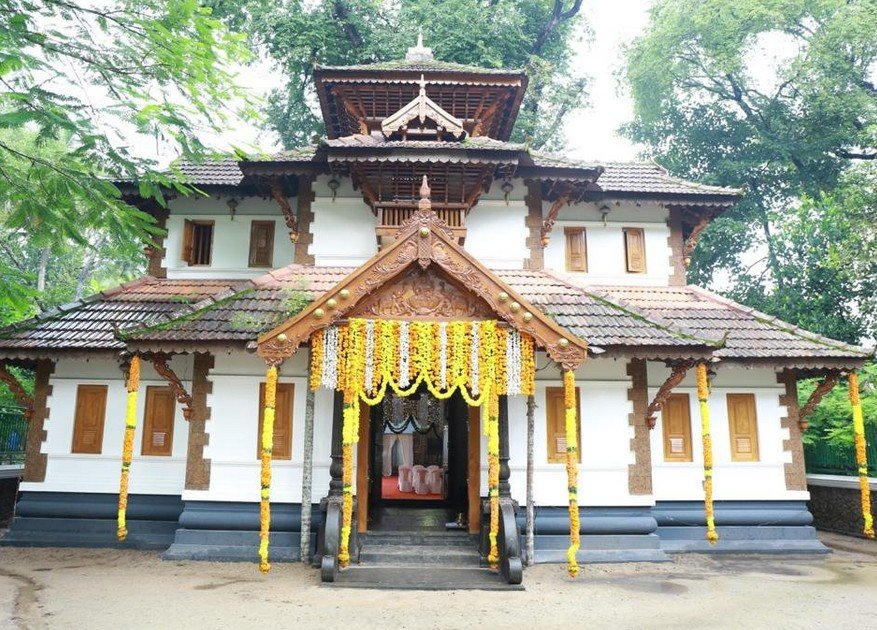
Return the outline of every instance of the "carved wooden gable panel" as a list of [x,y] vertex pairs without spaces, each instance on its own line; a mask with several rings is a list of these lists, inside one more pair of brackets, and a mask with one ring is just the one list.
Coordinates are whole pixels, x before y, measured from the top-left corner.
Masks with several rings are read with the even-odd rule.
[[413,267],[389,283],[385,284],[373,294],[358,304],[350,315],[356,317],[416,320],[416,319],[437,320],[493,319],[496,315],[483,299],[466,290],[459,284],[433,266],[426,268]]

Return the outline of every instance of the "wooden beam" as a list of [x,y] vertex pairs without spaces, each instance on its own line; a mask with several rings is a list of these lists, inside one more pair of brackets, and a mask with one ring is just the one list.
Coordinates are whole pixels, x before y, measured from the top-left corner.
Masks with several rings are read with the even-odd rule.
[[543,247],[548,245],[550,238],[550,233],[552,230],[561,209],[568,204],[568,196],[565,194],[559,197],[552,205],[542,227],[540,234]]
[[671,374],[659,388],[654,398],[650,403],[646,412],[646,420],[649,430],[653,429],[656,424],[656,416],[666,402],[673,390],[685,377],[689,369],[693,366],[693,362],[689,361],[682,361],[671,365]]
[[837,383],[841,375],[841,371],[831,371],[813,391],[804,405],[799,409],[798,420],[799,426],[802,432],[807,430],[808,424],[808,418],[825,395],[831,391]]
[[294,245],[298,240],[299,236],[298,229],[297,220],[282,185],[280,178],[276,176],[270,177],[270,190],[272,197],[279,205],[286,224],[289,230],[289,236],[290,240]]
[[178,403],[184,406],[183,413],[184,417],[187,421],[191,419],[193,411],[193,397],[187,392],[178,376],[168,364],[168,356],[164,354],[154,354],[148,357],[151,361],[155,370],[168,384]]

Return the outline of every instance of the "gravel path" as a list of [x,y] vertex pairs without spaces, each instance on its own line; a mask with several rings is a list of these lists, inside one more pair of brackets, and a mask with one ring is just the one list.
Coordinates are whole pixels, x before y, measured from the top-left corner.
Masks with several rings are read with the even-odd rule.
[[104,550],[0,548],[0,627],[27,628],[248,628],[327,627],[362,628],[470,628],[477,626],[508,628],[714,628],[870,628],[877,617],[877,542],[826,534],[821,538],[836,551],[824,557],[720,556],[683,555],[663,564],[586,565],[578,580],[570,580],[561,565],[541,565],[525,571],[525,592],[394,592],[335,588],[319,585],[317,572],[299,565],[275,564],[268,576],[259,575],[256,565],[160,561],[157,553]]

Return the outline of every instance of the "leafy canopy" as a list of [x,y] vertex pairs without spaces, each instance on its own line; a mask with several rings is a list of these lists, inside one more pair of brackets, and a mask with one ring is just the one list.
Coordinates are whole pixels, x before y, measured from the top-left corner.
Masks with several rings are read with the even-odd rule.
[[530,86],[515,131],[516,141],[530,140],[535,148],[559,146],[562,120],[569,111],[584,105],[586,80],[573,64],[572,42],[584,33],[584,25],[578,14],[583,0],[402,0],[394,3],[377,0],[325,0],[321,2],[290,0],[280,3],[263,0],[210,0],[209,4],[234,27],[250,33],[253,45],[265,51],[283,73],[282,83],[271,95],[267,110],[268,126],[277,131],[286,148],[310,144],[313,136],[325,134],[313,85],[313,65],[347,65],[403,59],[407,48],[415,44],[419,27],[423,27],[425,44],[433,49],[437,60],[495,68],[526,68],[530,75]]

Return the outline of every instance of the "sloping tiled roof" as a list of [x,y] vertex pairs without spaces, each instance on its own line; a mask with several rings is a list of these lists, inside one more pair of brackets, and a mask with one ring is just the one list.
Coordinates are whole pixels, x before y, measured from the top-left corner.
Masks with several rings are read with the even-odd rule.
[[199,164],[181,160],[176,165],[192,184],[199,185],[237,186],[242,182],[243,175],[235,158],[225,158],[220,160],[206,160]]
[[208,280],[169,280],[146,277],[45,312],[38,316],[0,330],[0,354],[12,349],[55,350],[92,350],[123,349],[126,344],[115,335],[116,329],[139,324],[159,314],[170,314],[179,310],[186,303],[199,302],[207,296],[238,289],[242,281]]
[[483,74],[487,75],[496,74],[502,75],[515,74],[523,74],[522,70],[496,69],[432,60],[411,61],[407,60],[395,60],[391,61],[384,61],[367,64],[344,66],[316,66],[317,71],[349,72],[376,71],[399,71],[416,73],[421,72],[427,73],[432,72],[455,72],[471,74]]
[[477,150],[520,151],[527,147],[523,144],[500,141],[483,136],[457,141],[386,140],[381,137],[373,135],[352,135],[334,139],[329,139],[325,141],[330,148],[343,148],[354,147],[419,149],[442,150],[446,149],[457,150],[473,149]]
[[864,348],[843,343],[802,330],[778,319],[738,304],[700,288],[692,286],[680,287],[614,287],[600,287],[600,293],[613,301],[634,306],[651,317],[658,317],[700,335],[726,335],[726,344],[715,352],[716,356],[731,359],[844,358],[869,357],[874,353]]
[[[291,265],[254,280],[237,296],[220,303],[210,302],[191,306],[194,317],[187,313],[171,325],[159,317],[143,331],[131,331],[133,340],[172,341],[199,340],[248,341],[279,324],[288,317],[286,304],[301,292],[312,298],[330,289],[352,272],[354,268]],[[586,339],[592,347],[642,346],[705,349],[712,337],[698,338],[660,322],[651,322],[633,308],[623,308],[541,271],[496,270],[496,274],[526,299],[579,337]]]

